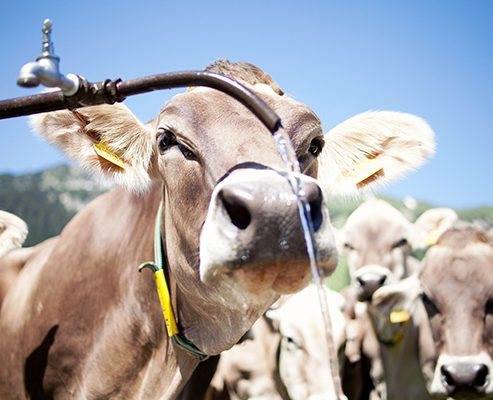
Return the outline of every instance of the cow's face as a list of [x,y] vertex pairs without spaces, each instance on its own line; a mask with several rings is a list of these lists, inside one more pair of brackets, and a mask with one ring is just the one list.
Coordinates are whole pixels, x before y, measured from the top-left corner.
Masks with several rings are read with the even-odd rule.
[[[219,280],[233,280],[248,293],[271,296],[276,293],[291,293],[304,287],[312,277],[296,199],[287,179],[286,168],[279,153],[274,137],[250,111],[230,97],[213,89],[197,88],[172,99],[149,126],[154,132],[156,152],[154,157],[155,173],[165,184],[165,224],[168,258],[176,268],[176,274],[199,275],[206,284],[214,284]],[[315,177],[317,170],[317,158],[323,151],[324,140],[320,121],[309,108],[284,96],[279,96],[268,86],[262,85],[263,96],[280,116],[296,150],[303,171]],[[337,259],[326,207],[321,189],[311,176],[302,176],[311,207],[315,228],[315,239],[320,268],[328,275],[335,268]]]
[[340,244],[340,250],[346,254],[353,286],[356,291],[358,300],[362,301],[370,299],[375,290],[382,286],[397,281],[409,275],[407,260],[410,249],[410,235],[412,224],[397,210],[382,200],[372,200],[363,204],[351,214],[343,228],[338,233],[338,240]]
[[409,255],[411,247],[415,249],[424,248],[432,244],[441,233],[453,226],[458,217],[453,210],[446,208],[427,209],[413,224],[399,211],[383,200],[378,199],[365,202],[352,213],[343,227],[336,234],[339,250],[346,255],[353,286],[360,301],[370,300],[374,292],[382,286],[396,282],[411,275],[420,263]]
[[[437,245],[430,248],[423,261],[420,279],[422,287],[422,296],[432,337],[426,337],[425,330],[421,329],[420,335],[421,361],[426,364],[423,368],[433,369],[433,374],[428,377],[428,389],[432,394],[457,398],[489,398],[493,396],[493,247],[483,234],[470,230],[452,230],[445,233],[440,239]],[[425,352],[430,348],[425,342],[434,342],[435,352]]]

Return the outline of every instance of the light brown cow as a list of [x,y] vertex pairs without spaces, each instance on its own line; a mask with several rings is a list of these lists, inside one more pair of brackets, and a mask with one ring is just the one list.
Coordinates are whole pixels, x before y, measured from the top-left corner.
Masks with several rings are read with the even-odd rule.
[[[217,392],[226,391],[231,400],[259,399],[270,400],[336,399],[335,384],[333,380],[318,292],[315,285],[312,284],[300,292],[290,297],[278,308],[268,310],[264,317],[258,320],[252,328],[253,338],[222,353],[218,368],[212,383],[213,390],[217,393],[211,398],[218,398]],[[342,356],[346,339],[346,318],[342,311],[346,302],[340,294],[324,287],[332,329],[333,347]],[[345,399],[339,388],[339,399]],[[343,367],[343,359],[341,359],[341,370]],[[337,357],[338,353],[331,356]]]
[[370,360],[371,366],[371,378],[375,387],[374,398],[386,399],[385,373],[380,354],[380,345],[374,333],[371,321],[368,317],[366,305],[355,301],[363,302],[371,300],[373,293],[381,286],[396,282],[411,275],[419,267],[419,261],[409,255],[411,248],[423,248],[433,242],[442,233],[456,222],[457,216],[453,210],[446,208],[439,208],[428,210],[419,217],[413,225],[402,213],[385,201],[380,199],[374,199],[365,202],[356,209],[348,218],[345,224],[336,234],[338,249],[346,255],[351,279],[351,287],[344,292],[349,304],[347,312],[354,315],[365,329],[362,349],[366,358]]
[[[492,302],[493,280],[493,246],[482,232],[470,228],[449,230],[440,237],[436,245],[430,248],[423,259],[419,274],[396,284],[386,286],[376,291],[371,306],[379,317],[377,324],[379,334],[395,338],[399,331],[402,338],[396,346],[388,349],[388,363],[395,374],[388,383],[389,391],[395,394],[392,398],[420,399],[424,398],[437,399],[489,399],[493,397],[493,350],[492,343],[493,331]],[[390,323],[390,315],[404,312],[410,315],[408,322]],[[407,353],[406,364],[415,366],[406,370],[398,366],[404,359],[397,354]]]
[[[170,100],[155,119],[142,125],[124,105],[88,107],[80,110],[50,113],[33,118],[39,133],[89,170],[111,178],[131,190],[117,189],[96,199],[66,226],[59,238],[40,249],[26,264],[5,299],[0,317],[0,399],[52,398],[172,399],[179,393],[200,359],[183,348],[193,346],[206,355],[215,355],[233,346],[280,294],[301,290],[312,278],[296,203],[286,176],[286,168],[271,134],[245,107],[221,92],[206,88],[192,88]],[[368,113],[350,119],[324,137],[320,121],[308,107],[287,97],[269,76],[251,64],[219,62],[208,69],[235,78],[259,94],[278,113],[296,151],[303,173],[302,177],[315,226],[314,238],[322,274],[330,274],[336,266],[337,255],[322,191],[314,178],[319,174],[328,189],[348,194],[396,178],[418,166],[433,152],[433,132],[419,117],[392,112]],[[137,272],[140,264],[154,260],[154,227],[158,210],[162,210],[161,237],[155,242],[163,244],[164,268],[171,294],[171,302],[181,337],[193,345],[179,346],[167,334],[152,274]],[[350,178],[361,160],[378,157],[383,166],[378,173],[359,183]],[[108,147],[112,162],[96,154],[93,143]]]
[[25,259],[27,249],[14,250],[21,246],[24,242],[27,236],[28,230],[26,223],[18,217],[5,211],[0,211],[0,307],[9,288],[17,276],[22,267],[19,262],[11,262],[4,260],[7,258],[13,258],[12,254],[20,255],[22,252]]

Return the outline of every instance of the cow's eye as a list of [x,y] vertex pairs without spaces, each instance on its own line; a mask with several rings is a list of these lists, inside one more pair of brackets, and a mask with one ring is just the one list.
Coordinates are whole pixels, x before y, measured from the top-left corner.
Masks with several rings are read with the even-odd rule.
[[406,246],[408,243],[407,239],[406,238],[402,238],[402,239],[395,243],[392,247],[393,249]]
[[185,147],[181,145],[179,145],[179,148],[182,153],[185,157],[186,158],[190,160],[195,160],[196,158],[195,154],[192,151]]
[[323,140],[319,139],[320,138],[316,138],[311,141],[308,151],[313,155],[317,157],[321,154],[322,150],[323,150],[324,144]]
[[166,150],[172,146],[177,144],[176,136],[170,131],[164,129],[160,129],[158,132],[157,141],[158,147],[161,154],[163,154]]
[[440,314],[439,310],[435,304],[424,291],[421,295],[422,301],[428,314],[429,318],[432,318],[435,314]]
[[349,251],[351,250],[355,250],[355,248],[348,243],[345,243],[344,246],[345,249]]
[[292,351],[300,349],[301,347],[293,337],[289,336],[284,336],[285,346],[286,349]]

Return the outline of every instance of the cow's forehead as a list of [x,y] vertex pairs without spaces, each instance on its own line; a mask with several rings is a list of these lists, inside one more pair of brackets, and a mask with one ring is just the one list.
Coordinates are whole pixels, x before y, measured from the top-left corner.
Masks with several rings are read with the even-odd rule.
[[411,223],[406,219],[402,213],[383,200],[377,199],[378,200],[368,201],[359,206],[347,219],[346,226],[349,230],[353,225],[357,226],[363,224],[368,224],[369,221],[374,220],[385,220],[390,225],[399,225],[407,228]]
[[349,239],[355,244],[360,241],[365,243],[370,239],[374,239],[378,236],[380,241],[385,240],[392,244],[408,234],[411,224],[403,215],[402,213],[384,201],[380,200],[376,200],[363,203],[349,217],[343,229],[346,233]]
[[[168,117],[172,114],[178,115],[189,122],[187,123],[215,124],[223,122],[227,123],[228,119],[236,124],[241,121],[253,127],[266,129],[253,113],[238,101],[229,96],[214,89],[199,87],[173,97],[161,111],[158,120]],[[259,84],[251,87],[279,116],[285,129],[290,133],[294,145],[298,146],[300,141],[305,140],[305,136],[323,136],[322,125],[315,113],[306,105],[292,99],[285,95],[281,96],[277,94],[267,85]]]
[[429,249],[423,261],[420,275],[420,279],[428,294],[445,299],[450,297],[451,301],[464,295],[469,297],[473,296],[479,298],[487,297],[493,295],[493,247],[485,243],[472,243],[460,249],[456,249],[451,247],[436,245]]

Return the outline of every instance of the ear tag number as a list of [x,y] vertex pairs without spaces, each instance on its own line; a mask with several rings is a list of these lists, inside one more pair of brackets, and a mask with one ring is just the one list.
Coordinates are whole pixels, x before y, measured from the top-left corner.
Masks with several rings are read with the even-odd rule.
[[117,156],[109,147],[107,143],[101,140],[99,143],[93,145],[97,154],[108,161],[119,167],[125,170],[125,166],[123,162],[120,157]]
[[371,159],[365,159],[357,164],[350,177],[351,181],[356,185],[362,182],[378,172],[383,169],[383,165],[382,161],[378,158]]

